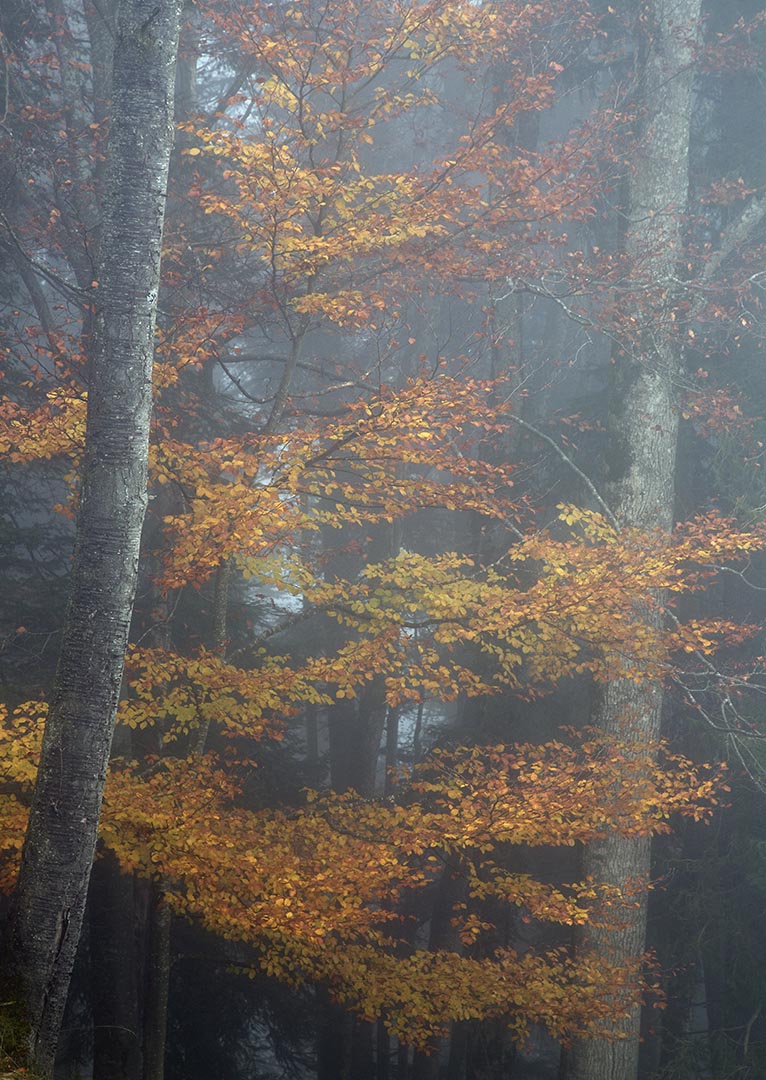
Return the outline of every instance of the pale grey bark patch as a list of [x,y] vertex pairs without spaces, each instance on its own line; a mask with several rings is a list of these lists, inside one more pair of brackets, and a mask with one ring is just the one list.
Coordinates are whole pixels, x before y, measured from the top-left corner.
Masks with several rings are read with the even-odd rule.
[[15,902],[14,936],[31,1022],[30,1062],[43,1077],[50,1076],[72,966],[81,928],[135,592],[141,530],[146,504],[147,456],[151,399],[153,346],[168,165],[173,139],[173,89],[181,0],[120,0],[112,86],[112,109],[96,282],[92,290],[94,336],[89,351],[87,428],[71,598],[47,724]]
[[[677,292],[683,218],[687,206],[690,126],[694,70],[693,47],[699,31],[701,0],[653,0],[644,7],[650,20],[642,74],[643,136],[630,179],[629,222],[624,245],[639,279],[655,302],[636,306],[639,346],[616,356],[610,408],[610,505],[621,526],[671,529],[673,522],[678,415],[675,390],[682,352],[672,316]],[[603,731],[617,737],[634,737],[639,743],[659,738],[664,691],[656,681],[615,680],[604,689],[597,722]],[[616,1040],[583,1039],[573,1047],[568,1064],[569,1080],[635,1080],[638,1070],[640,1011],[637,1007],[627,1019],[615,1026]],[[649,879],[651,845],[649,839],[631,840],[613,834],[587,848],[584,870],[596,880],[625,888],[629,882]],[[587,927],[579,934],[579,946],[619,962],[644,952],[646,932],[646,892],[641,893],[636,909],[626,910],[622,929],[613,931]],[[662,616],[655,613],[645,617],[654,621]]]

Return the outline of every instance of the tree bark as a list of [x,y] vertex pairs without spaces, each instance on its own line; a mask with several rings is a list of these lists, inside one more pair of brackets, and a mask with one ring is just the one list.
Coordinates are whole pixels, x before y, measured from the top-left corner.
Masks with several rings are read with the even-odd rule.
[[[652,0],[643,6],[647,19],[641,64],[641,105],[644,111],[643,135],[629,181],[629,220],[624,244],[639,282],[656,301],[635,306],[640,333],[639,347],[627,348],[615,355],[609,422],[609,489],[611,508],[621,526],[671,529],[673,522],[678,415],[674,394],[682,354],[673,317],[681,249],[683,216],[687,206],[690,124],[693,76],[693,47],[699,28],[701,0]],[[664,690],[657,681],[619,679],[605,686],[596,723],[608,734],[643,742],[659,737]],[[636,1007],[629,1017],[615,1025],[616,1040],[586,1039],[575,1044],[569,1057],[570,1080],[635,1080],[638,1068],[640,1009]],[[647,880],[650,868],[650,840],[631,840],[613,835],[589,846],[585,855],[585,874],[630,891],[631,883]],[[621,912],[620,929],[610,931],[587,926],[580,935],[580,947],[617,960],[638,956],[645,950],[646,890],[641,887],[634,907]],[[643,614],[649,621],[663,618],[658,610]]]
[[137,578],[140,538],[146,503],[147,454],[151,400],[153,347],[168,164],[173,138],[173,85],[181,1],[177,0],[122,0],[118,17],[112,95],[113,102],[97,282],[93,282],[94,334],[90,347],[88,416],[71,596],[15,900],[14,949],[24,988],[30,1023],[30,1063],[43,1077],[50,1077],[74,956],[81,930]]

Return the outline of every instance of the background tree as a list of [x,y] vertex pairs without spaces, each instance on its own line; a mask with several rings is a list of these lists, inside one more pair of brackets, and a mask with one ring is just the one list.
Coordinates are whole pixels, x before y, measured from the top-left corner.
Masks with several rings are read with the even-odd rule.
[[[645,289],[632,320],[637,330],[630,343],[616,349],[610,397],[608,463],[610,505],[619,524],[644,528],[657,525],[668,532],[673,525],[678,412],[674,394],[682,362],[677,287],[682,258],[682,230],[687,203],[694,47],[699,31],[701,2],[661,1],[641,6],[638,16],[638,105],[642,134],[628,184],[625,250],[633,272]],[[609,682],[604,689],[597,722],[608,733],[620,732],[641,741],[659,737],[664,693],[660,682],[630,678]],[[637,1073],[641,1010],[635,1008],[618,1042],[581,1042],[571,1054],[571,1074],[579,1080],[603,1080],[607,1077],[634,1078]],[[585,873],[627,891],[650,878],[649,839],[635,842],[614,836],[589,846],[584,863]],[[620,931],[583,930],[583,940],[608,956],[636,955],[645,948],[646,891]],[[663,620],[659,595],[653,613],[644,616],[658,623]]]

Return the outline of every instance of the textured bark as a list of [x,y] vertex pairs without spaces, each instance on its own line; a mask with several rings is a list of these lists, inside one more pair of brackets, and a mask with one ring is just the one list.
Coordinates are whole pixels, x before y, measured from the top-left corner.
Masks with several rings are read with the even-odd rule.
[[[642,106],[645,111],[643,138],[629,182],[629,221],[624,244],[640,279],[661,298],[654,305],[635,310],[641,331],[641,349],[616,356],[610,411],[609,495],[612,509],[621,526],[669,529],[673,523],[675,467],[678,424],[674,388],[681,352],[672,316],[688,190],[689,137],[693,75],[692,48],[699,26],[701,0],[652,0],[643,7],[648,19],[642,65]],[[608,733],[643,741],[658,738],[664,693],[658,682],[618,680],[606,686],[596,722]],[[582,1040],[572,1048],[568,1069],[571,1080],[635,1080],[638,1067],[640,1012],[638,1008],[615,1028],[618,1041]],[[647,880],[650,869],[650,840],[629,840],[614,835],[587,847],[584,871],[596,879],[629,889],[634,882]],[[620,930],[586,928],[580,936],[580,945],[619,960],[640,955],[645,948],[646,892],[640,889],[637,907],[623,913]]]
[[173,137],[173,92],[180,0],[122,0],[118,18],[112,93],[113,101],[97,281],[92,290],[94,335],[90,347],[88,418],[71,596],[15,900],[14,941],[31,1023],[30,1062],[44,1077],[50,1075],[76,947],[80,934],[136,584],[141,530],[146,502],[146,468],[151,398],[152,356],[168,163]]

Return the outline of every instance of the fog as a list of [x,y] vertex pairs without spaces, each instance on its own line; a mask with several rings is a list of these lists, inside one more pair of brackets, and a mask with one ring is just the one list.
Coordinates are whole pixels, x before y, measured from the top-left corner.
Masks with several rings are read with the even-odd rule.
[[274,0],[4,0],[0,12],[0,573],[0,1073],[68,1080],[738,1080],[766,1076],[764,615],[766,611],[766,378],[763,365],[766,226],[766,5],[757,0]]

